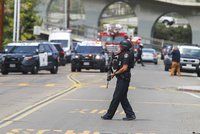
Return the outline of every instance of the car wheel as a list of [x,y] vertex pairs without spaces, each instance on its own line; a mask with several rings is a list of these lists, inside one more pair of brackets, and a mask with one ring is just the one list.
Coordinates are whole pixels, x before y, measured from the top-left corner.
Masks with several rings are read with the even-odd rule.
[[28,74],[28,72],[26,71],[22,71],[22,74]]
[[81,72],[81,68],[79,68],[78,67],[77,72]]
[[200,72],[199,73],[198,71],[197,76],[200,77]]
[[51,74],[57,74],[58,70],[58,65],[54,64],[52,69],[50,70]]
[[75,72],[76,70],[76,68],[75,67],[71,65],[71,72]]
[[101,68],[100,71],[101,72],[105,72],[105,68]]
[[31,71],[31,74],[38,74],[38,72],[39,70],[37,65],[34,65]]
[[3,67],[1,71],[2,75],[8,75],[9,72],[5,69]]

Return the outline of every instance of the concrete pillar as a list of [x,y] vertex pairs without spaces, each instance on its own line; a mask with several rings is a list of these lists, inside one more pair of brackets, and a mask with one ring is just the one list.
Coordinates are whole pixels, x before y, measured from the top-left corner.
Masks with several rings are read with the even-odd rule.
[[[144,37],[148,39],[152,38],[152,30],[154,25],[156,21],[161,15],[162,12],[156,12],[151,9],[153,8],[148,8],[152,6],[147,3],[142,3],[142,1],[139,5],[138,3],[135,9],[135,12],[138,18],[138,36]],[[149,43],[151,42],[147,42],[145,43]]]
[[200,25],[199,27],[200,21],[200,16],[191,16],[187,17],[187,18],[190,24],[192,31],[192,43],[195,44],[200,44]]
[[107,1],[105,0],[99,0],[94,2],[94,0],[83,0],[83,2],[85,13],[85,17],[84,24],[85,26],[89,26],[89,27],[85,29],[85,36],[89,38],[95,38],[97,37],[98,29],[97,29],[98,27],[99,19],[103,10],[107,4]]

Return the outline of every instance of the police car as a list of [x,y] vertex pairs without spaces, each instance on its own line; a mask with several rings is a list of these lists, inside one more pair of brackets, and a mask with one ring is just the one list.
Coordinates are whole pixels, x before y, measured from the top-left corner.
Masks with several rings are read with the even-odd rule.
[[[58,52],[54,46],[54,45],[48,42],[37,42],[35,43],[14,43],[8,44],[2,57],[1,58],[1,62],[2,66],[1,69],[1,73],[4,75],[8,74],[10,72],[23,72],[21,73],[26,74],[29,72],[31,72],[33,74],[37,74],[39,70],[47,70],[51,72],[52,74],[56,74],[58,71],[58,56],[59,58]],[[7,48],[12,48],[8,50]]]
[[93,69],[100,69],[100,72],[105,72],[107,68],[108,60],[108,56],[105,52],[101,43],[94,41],[85,41],[81,43],[78,43],[72,55],[71,62],[71,71],[73,72],[77,71],[80,72],[82,68],[83,69],[88,69],[86,70]]

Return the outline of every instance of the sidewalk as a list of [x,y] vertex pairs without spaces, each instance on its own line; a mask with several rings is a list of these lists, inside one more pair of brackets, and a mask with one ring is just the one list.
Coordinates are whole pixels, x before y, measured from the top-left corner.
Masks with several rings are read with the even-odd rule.
[[200,86],[181,86],[183,87],[178,87],[179,92],[180,91],[193,92],[200,93]]

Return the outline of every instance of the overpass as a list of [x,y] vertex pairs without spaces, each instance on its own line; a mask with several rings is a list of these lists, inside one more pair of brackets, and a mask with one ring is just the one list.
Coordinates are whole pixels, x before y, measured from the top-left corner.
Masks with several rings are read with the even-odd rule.
[[[199,27],[200,19],[200,3],[196,2],[196,0],[82,0],[85,12],[85,18],[83,22],[83,25],[93,27],[99,27],[100,23],[100,19],[104,11],[112,4],[119,1],[124,2],[130,5],[130,6],[134,11],[136,15],[138,18],[138,35],[139,35],[146,38],[151,38],[153,34],[154,30],[154,25],[160,17],[168,13],[176,12],[177,13],[185,17],[188,21],[191,27],[192,31],[192,43],[196,44],[200,44],[200,25]],[[44,21],[45,23],[47,20],[47,13],[52,2],[52,0],[43,0],[41,4],[39,6],[38,10]],[[85,29],[84,34],[88,35],[93,32],[97,35],[98,30],[96,30],[88,28],[89,29]],[[45,25],[42,26],[45,28]]]

